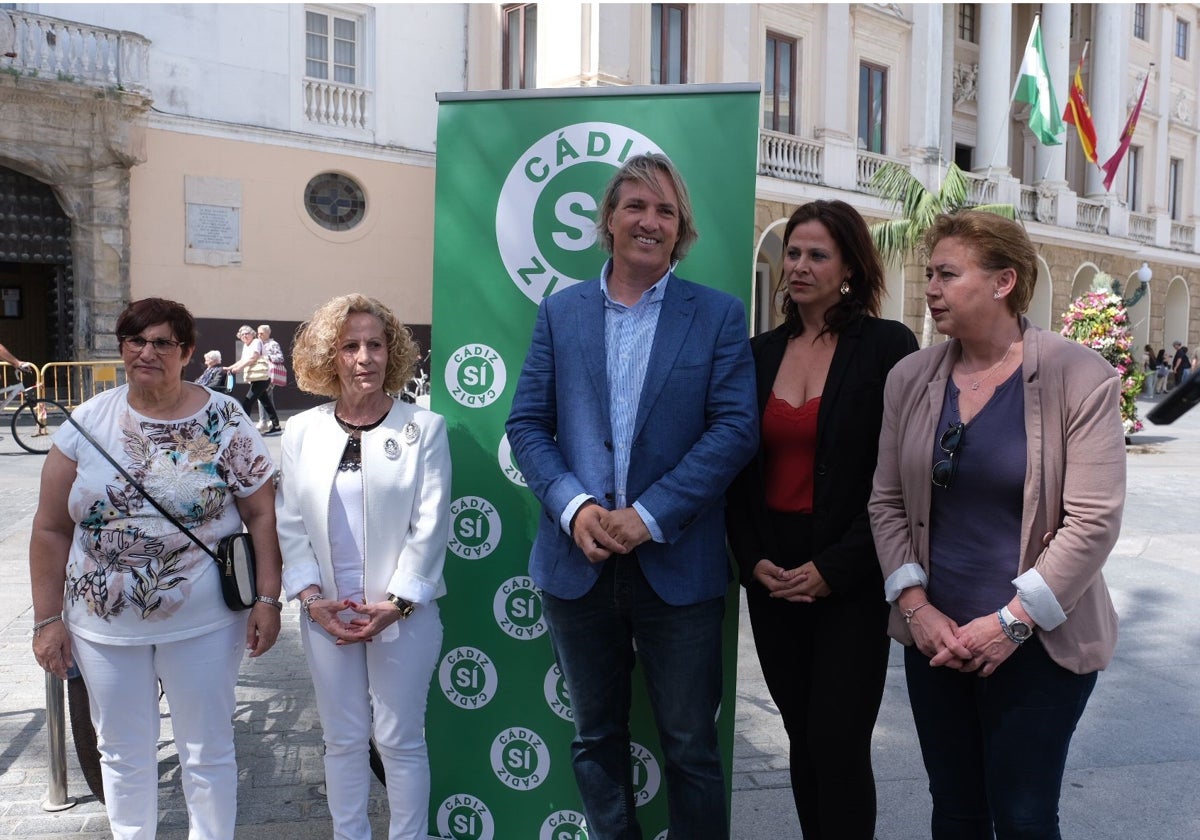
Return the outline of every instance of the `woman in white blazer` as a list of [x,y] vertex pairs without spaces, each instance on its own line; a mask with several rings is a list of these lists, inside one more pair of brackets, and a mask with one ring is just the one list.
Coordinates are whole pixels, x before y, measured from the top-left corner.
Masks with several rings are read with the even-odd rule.
[[393,397],[414,374],[418,351],[407,328],[379,301],[352,293],[325,303],[298,332],[292,355],[298,388],[335,399],[288,420],[282,441],[282,475],[276,502],[286,595],[302,602],[301,638],[312,675],[325,744],[326,785],[335,838],[370,838],[368,739],[373,735],[387,774],[391,840],[426,837],[430,781],[424,726],[427,692],[443,639],[437,599],[445,593],[442,571],[448,535],[451,468],[444,418]]

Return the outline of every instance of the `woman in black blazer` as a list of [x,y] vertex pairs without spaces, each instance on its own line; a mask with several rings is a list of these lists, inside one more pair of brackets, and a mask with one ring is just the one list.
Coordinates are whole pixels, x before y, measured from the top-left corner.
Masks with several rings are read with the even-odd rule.
[[761,450],[730,488],[727,518],[728,532],[747,597],[754,638],[766,682],[789,734],[792,788],[804,838],[871,839],[875,824],[875,791],[870,752],[871,735],[883,693],[889,646],[886,630],[888,611],[867,515],[882,415],[884,381],[895,362],[918,348],[912,332],[901,323],[876,318],[884,285],[883,269],[861,215],[842,201],[815,201],[798,208],[785,227],[782,280],[784,324],[753,339],[761,429]]

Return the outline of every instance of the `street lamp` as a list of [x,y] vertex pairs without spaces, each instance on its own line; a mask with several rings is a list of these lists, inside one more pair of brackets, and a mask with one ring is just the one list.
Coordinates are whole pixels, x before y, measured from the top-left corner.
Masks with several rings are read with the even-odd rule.
[[[1142,265],[1136,272],[1136,276],[1139,282],[1138,287],[1128,299],[1123,299],[1123,303],[1126,308],[1131,308],[1139,302],[1149,289],[1149,283],[1152,277],[1152,270],[1145,260]],[[1113,292],[1119,296],[1122,296],[1120,282],[1114,279],[1112,284]]]

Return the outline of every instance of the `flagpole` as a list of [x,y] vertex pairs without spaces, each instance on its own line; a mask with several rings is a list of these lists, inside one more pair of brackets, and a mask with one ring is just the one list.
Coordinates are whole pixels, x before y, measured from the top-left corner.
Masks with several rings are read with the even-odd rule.
[[[1020,72],[1018,71],[1011,90],[1009,102],[1006,109],[1005,119],[1001,123],[1001,128],[994,141],[987,171],[985,177],[990,178],[995,162],[995,158],[1003,132],[1009,129],[1009,122],[1011,110],[1020,81]],[[1031,49],[1035,33],[1039,30],[1040,12],[1035,13],[1033,22],[1023,55]]]

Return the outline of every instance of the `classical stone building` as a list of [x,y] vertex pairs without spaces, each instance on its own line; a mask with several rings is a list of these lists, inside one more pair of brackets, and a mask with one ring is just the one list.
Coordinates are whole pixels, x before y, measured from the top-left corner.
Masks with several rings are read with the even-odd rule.
[[[186,300],[202,321],[202,348],[234,352],[234,326],[269,321],[283,337],[330,294],[356,289],[383,297],[423,336],[429,332],[437,92],[534,87],[752,82],[763,84],[754,266],[747,266],[758,329],[771,324],[783,222],[797,205],[817,197],[844,198],[874,221],[896,212],[872,193],[870,176],[887,161],[901,162],[933,188],[950,160],[970,174],[972,201],[1012,203],[1039,247],[1040,280],[1029,315],[1042,326],[1055,326],[1064,307],[1103,270],[1132,292],[1144,263],[1152,277],[1131,313],[1137,345],[1200,340],[1192,299],[1197,292],[1197,105],[1196,4],[626,4],[559,1],[542,4],[8,4],[0,13],[0,253],[0,339],[33,359],[93,358],[113,353],[112,318],[128,299],[157,293]],[[1023,108],[1009,104],[1014,75],[1037,12],[1060,109],[1085,41],[1092,45],[1082,76],[1095,115],[1101,161],[1109,156],[1147,76],[1146,103],[1111,192],[1083,156],[1071,127],[1060,146],[1041,146],[1029,133]],[[921,332],[923,271],[917,263],[891,271],[885,312]]]

